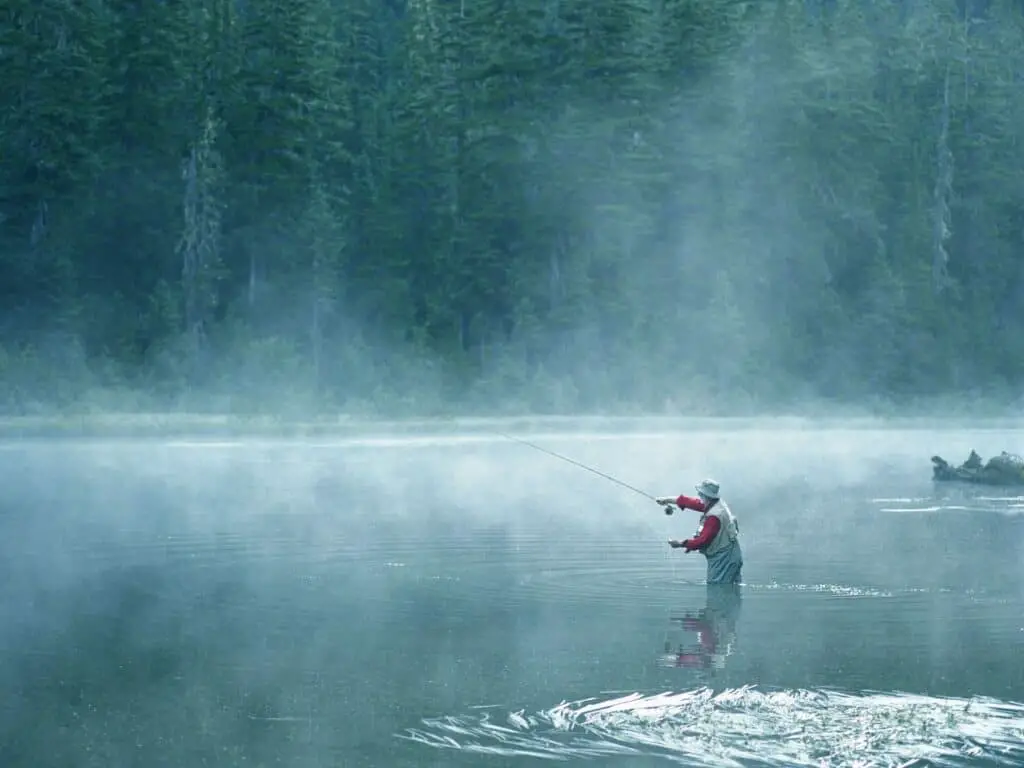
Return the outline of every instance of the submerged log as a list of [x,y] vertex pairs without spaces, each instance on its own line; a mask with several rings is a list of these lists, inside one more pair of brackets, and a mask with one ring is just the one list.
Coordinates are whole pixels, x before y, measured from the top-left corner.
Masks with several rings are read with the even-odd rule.
[[1004,451],[984,463],[980,457],[973,449],[967,460],[959,466],[954,467],[938,455],[932,457],[933,469],[933,479],[937,481],[952,481],[1005,487],[1014,486],[1024,486],[1024,458]]

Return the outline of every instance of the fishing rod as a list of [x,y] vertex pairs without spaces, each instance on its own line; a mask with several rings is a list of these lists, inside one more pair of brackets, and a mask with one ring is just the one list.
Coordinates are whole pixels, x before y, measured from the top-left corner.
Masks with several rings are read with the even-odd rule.
[[[619,485],[658,504],[657,498],[631,485],[608,474],[551,450],[544,448],[529,441],[501,432],[495,433],[511,441],[519,443],[583,469]],[[673,582],[675,579],[675,561],[668,554],[666,549],[666,558],[670,564]],[[671,505],[664,505],[664,513],[670,516],[674,513]]]
[[[640,495],[649,500],[657,503],[657,498],[627,483],[601,471],[558,453],[535,444],[526,440],[509,435],[501,432],[496,432],[501,436],[567,462],[617,484]],[[666,507],[666,513],[671,515],[670,507]]]

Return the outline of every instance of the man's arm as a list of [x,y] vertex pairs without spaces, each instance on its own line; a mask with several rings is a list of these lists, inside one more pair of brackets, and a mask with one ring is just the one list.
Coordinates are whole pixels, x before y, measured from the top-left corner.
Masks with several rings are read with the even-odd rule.
[[721,526],[720,520],[714,516],[708,516],[705,520],[703,526],[699,535],[683,542],[683,546],[688,551],[699,549],[709,544],[719,531]]
[[707,510],[706,506],[700,498],[689,497],[685,495],[679,495],[676,500],[676,505],[682,509],[689,509],[700,512],[706,512]]

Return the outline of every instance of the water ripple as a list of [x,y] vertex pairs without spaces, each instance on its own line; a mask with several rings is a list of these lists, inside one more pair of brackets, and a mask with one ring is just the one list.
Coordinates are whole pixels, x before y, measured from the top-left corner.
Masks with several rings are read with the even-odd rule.
[[986,698],[963,699],[880,692],[850,693],[828,690],[761,691],[748,686],[716,693],[707,687],[679,693],[632,694],[604,700],[590,699],[562,703],[548,710],[526,715],[523,710],[506,713],[505,723],[493,721],[493,710],[463,715],[424,719],[421,727],[408,729],[397,737],[432,747],[484,754],[563,760],[624,755],[660,757],[694,766],[813,766],[817,768],[889,768],[922,765],[962,765],[968,758],[971,765],[1020,765],[1024,758],[1024,706]]
[[878,511],[889,513],[986,512],[1012,517],[1024,514],[1024,496],[987,496],[966,492],[952,492],[951,495],[914,497],[894,497],[872,498],[870,502],[878,506]]

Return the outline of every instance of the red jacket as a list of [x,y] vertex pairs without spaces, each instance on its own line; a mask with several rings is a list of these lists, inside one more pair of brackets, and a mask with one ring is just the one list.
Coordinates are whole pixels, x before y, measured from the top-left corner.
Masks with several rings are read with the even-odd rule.
[[[687,552],[702,548],[710,544],[721,528],[720,520],[716,517],[707,517],[699,535],[684,541],[683,545]],[[676,500],[676,505],[682,509],[689,509],[705,513],[710,509],[701,499],[680,495]]]

